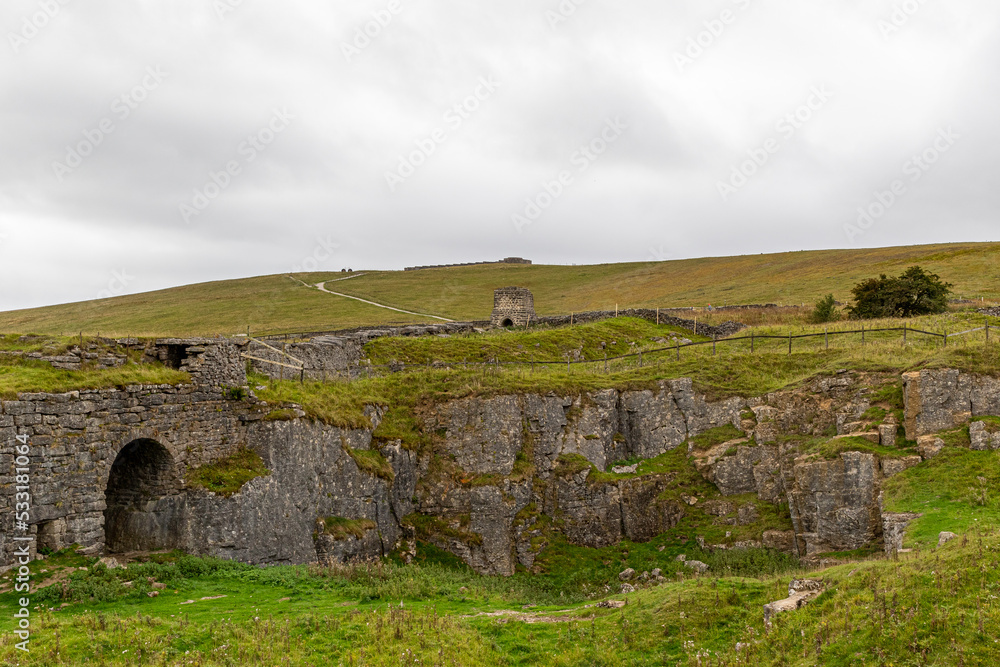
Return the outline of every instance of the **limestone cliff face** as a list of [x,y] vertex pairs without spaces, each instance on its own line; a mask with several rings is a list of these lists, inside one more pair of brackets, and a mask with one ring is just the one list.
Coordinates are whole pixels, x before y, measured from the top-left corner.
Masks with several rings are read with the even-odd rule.
[[377,557],[392,552],[403,535],[399,519],[412,512],[412,500],[416,479],[416,458],[396,443],[383,446],[380,452],[390,463],[395,474],[392,482],[361,470],[345,448],[363,451],[373,449],[370,429],[344,430],[302,420],[287,422],[258,422],[248,435],[249,446],[261,456],[271,475],[250,480],[234,497],[226,498],[205,491],[189,490],[187,497],[184,547],[194,553],[211,554],[253,563],[301,563],[317,561],[316,522],[328,516],[370,521],[374,527],[362,538],[338,543],[330,557],[339,560]]
[[793,483],[788,490],[791,513],[802,555],[858,549],[878,542],[882,535],[881,505],[879,498],[881,486],[881,474],[878,460],[874,454],[858,452],[844,452],[837,459],[829,461],[796,460],[792,469]]
[[[394,443],[373,441],[381,410],[370,408],[372,428],[341,429],[302,418],[278,422],[262,419],[271,408],[198,387],[141,387],[60,394],[24,394],[16,401],[0,401],[0,508],[7,517],[13,509],[13,435],[30,435],[34,471],[32,531],[43,546],[57,549],[75,542],[97,553],[112,544],[159,544],[256,563],[302,563],[321,559],[341,561],[379,557],[412,542],[415,532],[461,557],[479,572],[509,576],[518,564],[531,567],[552,529],[574,544],[601,548],[625,539],[646,541],[677,525],[698,499],[676,494],[676,473],[618,476],[602,475],[617,461],[650,459],[676,449],[712,428],[733,425],[744,437],[688,453],[699,472],[725,496],[755,494],[757,503],[787,504],[795,534],[762,534],[759,542],[805,555],[900,542],[903,522],[881,512],[882,480],[920,463],[920,457],[888,458],[850,450],[831,458],[802,454],[789,436],[860,437],[893,448],[896,430],[892,421],[876,429],[865,419],[875,387],[895,378],[844,373],[813,381],[801,389],[750,399],[708,400],[693,390],[691,380],[666,381],[653,389],[626,391],[610,389],[569,396],[531,394],[467,398],[427,407],[420,413],[435,445],[419,454]],[[971,417],[1000,414],[1000,380],[941,369],[904,375],[906,433],[911,439],[962,425]],[[188,487],[184,472],[224,457],[245,446],[260,455],[271,474],[252,480],[231,498]],[[112,489],[133,467],[113,474],[131,448],[149,445],[147,456],[132,463],[156,484],[133,497],[127,483]],[[738,508],[727,499],[703,511],[735,526],[752,524],[756,505]],[[316,524],[328,516],[354,522],[347,534],[326,535]],[[992,449],[995,437],[984,424],[974,431],[976,447]],[[0,532],[0,566],[11,561],[11,534]],[[371,454],[386,465],[359,467],[359,452]]]
[[[472,517],[465,530],[479,539],[467,540],[437,536],[439,545],[456,553],[477,570],[494,574],[512,575],[517,561],[529,567],[537,550],[531,543],[537,513],[556,520],[569,542],[593,548],[615,544],[624,538],[645,541],[676,525],[684,512],[678,504],[657,499],[669,479],[657,476],[594,484],[590,479],[591,467],[568,471],[560,469],[561,457],[578,455],[602,472],[613,462],[633,458],[650,459],[676,448],[689,438],[719,426],[739,423],[742,400],[736,399],[713,404],[694,392],[689,379],[663,383],[657,390],[622,392],[611,389],[570,397],[529,395],[463,399],[439,406],[426,418],[425,430],[442,434],[438,450],[466,474],[497,476],[497,482],[467,489],[447,475],[431,475],[432,462],[425,459],[420,468],[426,472],[418,489],[420,513],[454,523],[464,517]],[[516,518],[531,505],[535,511],[520,519]],[[527,473],[514,470],[519,458]]]
[[657,391],[620,391],[611,389],[570,397],[529,395],[463,399],[440,406],[426,421],[425,430],[444,432],[442,447],[469,473],[510,475],[519,452],[523,450],[528,438],[532,441],[533,463],[541,475],[551,472],[555,459],[564,454],[579,454],[603,472],[613,462],[634,458],[649,459],[676,448],[688,439],[715,427],[740,424],[740,412],[745,403],[741,398],[711,403],[693,391],[690,378],[662,383]]

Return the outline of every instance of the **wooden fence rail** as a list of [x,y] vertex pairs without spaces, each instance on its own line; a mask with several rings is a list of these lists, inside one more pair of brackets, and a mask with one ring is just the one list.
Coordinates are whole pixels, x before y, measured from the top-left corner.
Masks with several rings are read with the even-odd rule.
[[967,335],[986,330],[988,343],[990,325],[953,334],[933,332],[907,327],[897,327],[830,331],[801,334],[776,335],[770,334],[742,336],[681,344],[598,359],[582,360],[526,360],[462,362],[435,361],[427,363],[401,363],[369,365],[368,369],[432,368],[477,367],[507,367],[564,366],[568,369],[576,365],[603,364],[606,371],[609,362],[631,359],[637,359],[641,368],[644,358],[655,354],[674,353],[680,360],[681,350],[712,345],[714,355],[719,345],[750,341],[752,354],[756,353],[757,342],[771,340],[787,341],[789,345],[788,354],[792,353],[794,340],[824,338],[828,350],[830,337],[861,334],[863,345],[871,334],[902,332],[904,343],[908,340],[910,333],[941,340],[946,347],[949,338]]
[[[783,335],[769,334],[742,336],[685,343],[598,359],[564,360],[500,360],[461,362],[434,361],[425,363],[399,363],[367,365],[363,367],[369,375],[375,370],[382,369],[396,371],[417,368],[435,368],[480,367],[486,368],[519,367],[540,367],[566,366],[568,371],[576,365],[603,364],[606,373],[609,362],[636,359],[640,368],[651,355],[673,353],[679,361],[683,349],[711,346],[713,355],[717,354],[718,345],[750,342],[750,354],[757,353],[758,343],[764,341],[788,341],[788,354],[792,354],[795,340],[823,338],[827,350],[830,346],[830,339],[840,336],[860,335],[863,346],[872,334],[901,333],[904,345],[912,334],[941,340],[943,345],[947,347],[949,339],[985,331],[988,345],[991,326],[987,321],[986,326],[951,334],[927,331],[906,326],[897,327],[845,330],[825,330],[821,332]],[[298,366],[262,359],[256,360],[294,369],[300,371],[300,379],[304,379],[304,371],[309,370],[304,363],[283,351],[267,345],[271,349],[288,359],[298,362]]]

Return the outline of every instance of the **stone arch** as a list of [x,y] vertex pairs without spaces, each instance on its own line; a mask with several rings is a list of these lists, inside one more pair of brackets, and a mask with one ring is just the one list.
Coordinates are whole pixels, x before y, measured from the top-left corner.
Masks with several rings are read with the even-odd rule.
[[514,323],[513,322],[510,318],[506,318],[501,322],[501,327],[507,328],[508,327],[512,327]]
[[129,442],[120,450],[109,472],[105,493],[104,527],[105,547],[108,552],[149,551],[177,548],[180,544],[183,508],[180,479],[174,457],[166,447],[156,440],[149,438],[138,438]]

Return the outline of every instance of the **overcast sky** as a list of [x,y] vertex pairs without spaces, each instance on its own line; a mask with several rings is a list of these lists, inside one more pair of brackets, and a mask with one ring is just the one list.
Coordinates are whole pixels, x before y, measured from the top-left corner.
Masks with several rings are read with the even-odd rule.
[[1000,4],[993,0],[614,0],[352,0],[344,2],[237,0],[4,0],[0,17],[5,42],[0,45],[0,310],[64,302],[210,280],[312,269],[370,269],[524,256],[543,263],[617,262],[824,248],[998,239]]

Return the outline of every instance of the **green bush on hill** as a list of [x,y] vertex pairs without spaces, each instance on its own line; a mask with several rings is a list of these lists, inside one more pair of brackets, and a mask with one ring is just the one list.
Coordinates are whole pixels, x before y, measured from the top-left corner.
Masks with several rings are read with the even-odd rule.
[[820,324],[838,320],[840,317],[836,307],[836,301],[832,293],[817,302],[812,315],[813,323]]
[[854,305],[848,308],[852,319],[871,319],[895,317],[911,317],[941,313],[947,310],[949,296],[953,285],[942,282],[937,274],[930,273],[918,266],[912,266],[899,277],[890,278],[883,274],[878,278],[869,279],[855,286],[852,291],[855,301]]

